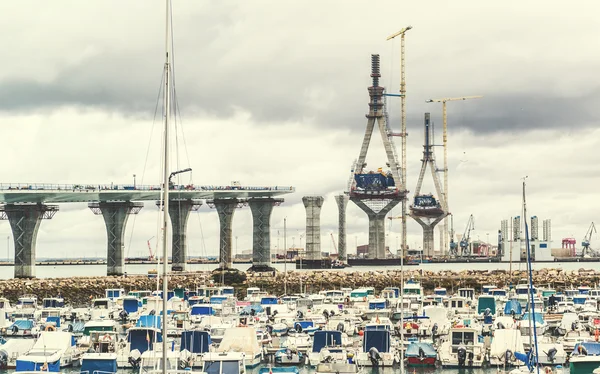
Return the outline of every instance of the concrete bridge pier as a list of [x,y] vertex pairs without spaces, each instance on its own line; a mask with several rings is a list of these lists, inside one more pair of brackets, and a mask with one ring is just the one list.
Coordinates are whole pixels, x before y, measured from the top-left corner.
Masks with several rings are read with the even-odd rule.
[[232,221],[235,209],[243,207],[245,202],[242,200],[234,198],[226,198],[222,199],[207,200],[207,205],[216,209],[218,214],[220,223],[219,260],[221,269],[229,269],[233,268],[232,241]]
[[102,201],[89,203],[88,206],[94,214],[103,216],[105,222],[107,234],[107,275],[123,275],[124,269],[124,238],[126,223],[130,214],[137,214],[144,206],[144,202],[118,201]]
[[281,204],[284,199],[266,198],[252,198],[247,201],[252,213],[253,221],[253,252],[252,267],[248,270],[258,272],[272,271],[275,270],[271,267],[270,238],[270,220],[273,207]]
[[7,204],[0,208],[0,219],[8,220],[13,234],[15,251],[15,261],[14,278],[35,278],[36,240],[38,231],[42,219],[51,219],[60,208],[56,205],[49,205],[38,203],[23,203],[21,204]]
[[[169,199],[169,213],[172,229],[172,251],[171,255],[172,261],[172,271],[186,271],[187,255],[187,222],[191,211],[197,211],[200,207],[203,201],[192,199],[177,199]],[[160,209],[162,206],[162,201],[157,201],[156,204]]]
[[320,216],[321,210],[324,200],[323,196],[304,196],[302,200],[306,210],[306,231],[305,242],[306,248],[305,253],[307,261],[314,261],[321,260],[320,231]]

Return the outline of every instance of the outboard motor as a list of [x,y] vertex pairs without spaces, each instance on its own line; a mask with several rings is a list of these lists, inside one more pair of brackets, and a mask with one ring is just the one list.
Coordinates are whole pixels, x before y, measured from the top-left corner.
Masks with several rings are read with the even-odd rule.
[[439,327],[437,323],[434,323],[433,327],[432,328],[432,336],[436,336],[438,331]]
[[492,323],[492,319],[491,310],[488,308],[486,308],[484,312],[484,323],[486,324],[490,324]]
[[0,351],[0,370],[6,370],[8,365],[8,356],[7,352],[3,351]]
[[141,354],[139,350],[135,349],[130,352],[130,355],[128,359],[129,364],[131,365],[133,369],[138,369],[140,365],[141,361]]
[[156,313],[156,312],[154,309],[150,311],[149,314],[150,316],[154,316]]
[[344,324],[340,322],[340,324],[339,322],[336,328],[337,331],[344,332]]
[[379,352],[375,347],[371,347],[368,352],[368,356],[373,366],[379,366],[379,360],[381,360],[381,356]]
[[504,356],[505,366],[508,367],[512,358],[513,354],[511,350],[506,350]]
[[323,313],[322,313],[326,320],[330,319],[329,318],[329,314],[327,310],[324,310]]
[[304,315],[302,311],[300,310],[298,310],[296,315],[297,317],[297,319],[303,319],[304,317]]
[[297,333],[301,333],[303,330],[302,325],[300,323],[296,323],[294,327],[294,328]]
[[418,356],[421,361],[423,361],[426,357],[425,351],[424,351],[422,347],[419,347]]
[[18,333],[19,329],[17,325],[15,324],[13,324],[11,328],[12,334],[14,335]]
[[574,331],[576,330],[577,326],[577,322],[575,321],[573,321],[571,325],[571,330]]
[[473,366],[474,356],[474,352],[468,352],[468,363],[469,367],[472,367]]
[[124,309],[120,311],[119,316],[119,317],[123,323],[127,322],[128,314],[128,312]]
[[266,325],[266,329],[270,336],[271,335],[273,334],[273,326],[271,325]]
[[74,329],[73,324],[69,324],[67,330],[67,331],[72,333]]
[[292,353],[291,349],[287,348],[286,351],[286,353],[288,360],[292,360]]
[[461,344],[458,348],[457,350],[458,366],[461,367],[465,367],[467,355],[466,347],[465,346]]
[[256,314],[256,310],[253,308],[251,308],[250,311],[250,316],[254,317]]
[[505,325],[501,322],[498,322],[497,325],[497,329],[505,329]]
[[552,363],[554,363],[556,354],[557,354],[557,349],[553,347],[546,353],[547,359]]

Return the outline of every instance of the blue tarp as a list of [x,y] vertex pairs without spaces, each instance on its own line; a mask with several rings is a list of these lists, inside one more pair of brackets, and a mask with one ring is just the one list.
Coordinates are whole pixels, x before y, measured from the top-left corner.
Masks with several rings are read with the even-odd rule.
[[363,352],[368,352],[373,346],[380,352],[389,352],[390,348],[390,332],[387,330],[364,330],[363,348]]
[[437,357],[437,353],[432,344],[424,342],[411,342],[407,348],[405,354],[406,357],[419,357],[419,347],[424,351],[426,357]]
[[[21,360],[16,360],[16,372],[25,371],[42,371],[41,369],[44,363],[36,363],[31,361]],[[60,372],[60,360],[52,363],[48,362],[48,368],[45,372]]]
[[29,320],[16,320],[11,327],[12,330],[12,326],[17,326],[19,330],[31,330],[33,326],[33,321]]
[[107,373],[117,373],[117,362],[116,358],[114,359],[103,359],[95,358],[91,359],[87,358],[82,360],[82,365],[80,369],[80,373],[92,373],[96,372]]
[[515,299],[510,299],[505,305],[504,309],[504,313],[505,315],[509,315],[513,314],[510,312],[514,311],[515,315],[521,315],[522,311],[522,307],[520,303]]
[[380,173],[374,173],[372,174],[355,174],[356,187],[361,189],[370,190],[383,190],[389,187],[394,187],[395,183],[393,177],[391,176],[388,177]]
[[130,344],[131,350],[138,349],[142,353],[148,350],[151,350],[156,337],[156,342],[162,342],[162,333],[158,332],[151,329],[130,329],[127,336],[128,341]]
[[263,305],[273,305],[278,304],[278,299],[275,297],[263,297],[261,300],[260,304]]
[[337,346],[341,346],[342,342],[342,333],[339,331],[316,331],[314,335],[313,345],[312,352],[319,353],[323,347]]
[[139,304],[137,299],[125,299],[123,302],[123,309],[128,313],[138,312]]
[[61,326],[60,323],[60,317],[56,316],[50,316],[46,318],[46,322],[49,323],[54,323],[57,328]]
[[161,317],[159,316],[153,315],[155,316],[149,315],[144,315],[140,316],[136,323],[136,327],[154,327],[160,329],[161,329]]
[[180,351],[186,349],[192,353],[203,353],[208,352],[211,344],[211,339],[209,333],[205,331],[199,331],[196,330],[192,331],[185,331],[182,333],[181,340]]
[[530,351],[526,354],[519,352],[514,352],[514,355],[517,359],[526,364],[527,368],[531,371],[531,370],[533,366],[531,362],[531,351]]
[[212,307],[211,306],[197,305],[193,305],[190,312],[190,315],[214,315],[215,313]]

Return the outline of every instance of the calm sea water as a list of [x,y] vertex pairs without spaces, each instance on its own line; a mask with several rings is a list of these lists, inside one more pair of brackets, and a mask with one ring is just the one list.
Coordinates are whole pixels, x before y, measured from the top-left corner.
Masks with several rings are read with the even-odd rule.
[[[55,278],[81,276],[101,276],[106,275],[106,265],[60,265],[58,266],[36,266],[36,276],[39,278]],[[421,264],[417,266],[408,266],[404,269],[413,271],[419,269],[430,271],[452,270],[459,271],[464,269],[477,270],[509,270],[510,264],[506,263],[479,263],[457,264],[439,263],[441,264]],[[577,270],[581,268],[594,269],[598,267],[598,263],[556,262],[551,263],[533,263],[533,270],[545,268],[560,268],[564,270]],[[364,267],[357,266],[343,269],[327,270],[332,271],[353,272],[357,271],[400,270],[401,266]],[[157,268],[157,265],[141,264],[126,265],[125,270],[128,274],[147,274],[148,270]],[[190,264],[187,268],[192,271],[208,271],[213,270],[219,266],[216,264]],[[14,273],[14,267],[10,266],[0,266],[0,279],[9,279],[13,277]],[[289,263],[287,264],[277,263],[272,266],[280,271],[289,270],[297,270],[295,264]],[[526,270],[526,265],[523,263],[517,263],[512,265],[512,270]],[[234,267],[239,270],[245,271],[252,265],[248,264],[234,264]]]

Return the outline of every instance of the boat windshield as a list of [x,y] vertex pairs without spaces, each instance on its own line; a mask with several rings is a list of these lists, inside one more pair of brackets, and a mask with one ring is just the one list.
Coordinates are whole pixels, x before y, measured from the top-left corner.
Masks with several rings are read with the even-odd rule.
[[205,361],[203,371],[208,374],[239,374],[239,365],[238,361]]

